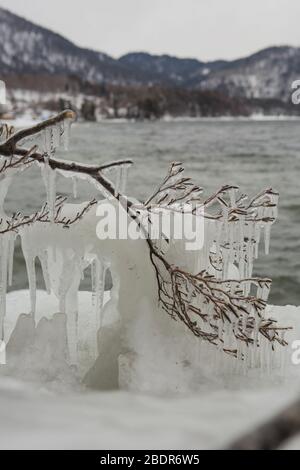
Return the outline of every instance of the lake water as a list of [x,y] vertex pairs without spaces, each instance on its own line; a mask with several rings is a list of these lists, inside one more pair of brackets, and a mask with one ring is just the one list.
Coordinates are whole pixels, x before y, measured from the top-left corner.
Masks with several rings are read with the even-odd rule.
[[[70,152],[61,154],[60,157],[81,161],[99,163],[115,159],[130,158],[136,162],[130,173],[127,194],[144,199],[164,176],[171,161],[183,161],[187,175],[192,176],[195,182],[206,189],[206,194],[214,191],[224,184],[237,184],[243,192],[254,194],[264,188],[272,187],[280,192],[279,218],[272,230],[270,255],[266,256],[262,253],[255,266],[255,274],[273,278],[273,283],[270,302],[278,305],[291,304],[300,305],[300,159],[299,121],[230,121],[200,120],[202,121],[140,123],[120,122],[97,124],[78,124],[73,127]],[[16,179],[7,199],[6,206],[8,210],[21,209],[29,213],[38,208],[45,199],[44,188],[38,171],[29,171]],[[13,290],[27,287],[27,282],[21,252],[18,248],[16,255]],[[60,194],[72,195],[72,182],[62,179],[59,189]],[[83,201],[92,194],[88,185],[81,183],[79,193]]]

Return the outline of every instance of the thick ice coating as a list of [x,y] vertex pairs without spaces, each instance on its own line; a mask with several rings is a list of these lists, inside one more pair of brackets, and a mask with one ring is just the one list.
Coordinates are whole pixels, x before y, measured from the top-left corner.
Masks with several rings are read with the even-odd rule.
[[[52,169],[50,163],[57,147],[63,144],[68,147],[70,121],[45,129],[39,136],[40,146],[45,158],[37,163],[40,167],[45,187],[46,203],[41,212],[27,218],[19,214],[12,216],[5,215],[3,204],[14,174],[25,169],[22,165],[4,168],[0,173],[0,207],[1,215],[0,238],[0,326],[1,338],[5,338],[4,323],[7,286],[12,284],[14,245],[16,237],[20,236],[26,265],[33,318],[36,310],[36,260],[40,260],[47,293],[57,296],[57,312],[66,314],[69,355],[71,363],[78,364],[78,341],[80,324],[88,330],[91,364],[97,360],[102,347],[98,337],[105,334],[104,315],[112,315],[116,320],[110,333],[114,338],[114,356],[108,360],[119,362],[121,382],[124,370],[129,367],[141,371],[140,360],[151,349],[162,352],[161,346],[155,346],[158,341],[165,345],[165,353],[172,355],[172,344],[183,344],[182,358],[190,363],[211,353],[211,345],[200,341],[206,336],[212,338],[218,354],[223,354],[219,350],[230,352],[243,361],[243,367],[258,366],[265,358],[267,365],[271,364],[274,344],[271,331],[274,325],[266,323],[265,308],[270,288],[270,280],[252,279],[253,261],[258,257],[260,240],[264,238],[265,252],[269,252],[271,227],[277,215],[278,194],[268,189],[252,199],[240,196],[237,187],[225,187],[213,197],[202,202],[196,212],[191,201],[191,192],[187,191],[182,198],[174,196],[174,188],[179,191],[186,182],[178,179],[183,177],[180,169],[156,195],[143,205],[132,201],[128,212],[118,202],[119,193],[125,194],[128,165],[119,165],[114,169],[115,177],[114,194],[110,194],[100,183],[82,172]],[[123,210],[125,217],[142,225],[141,206],[149,219],[155,217],[155,204],[174,213],[190,206],[190,215],[201,219],[204,232],[204,245],[196,251],[187,251],[185,238],[179,240],[165,235],[163,227],[156,228],[156,240],[152,241],[156,252],[171,266],[177,266],[178,272],[170,279],[163,274],[159,259],[153,264],[147,240],[98,239],[96,230],[98,221],[95,203],[83,202],[71,205],[57,197],[56,182],[61,177],[72,178],[74,197],[78,197],[76,180],[84,178],[99,190],[99,204],[109,203],[117,212]],[[91,269],[93,320],[88,325],[78,319],[78,290],[87,268]],[[174,287],[180,291],[176,293],[188,309],[190,318],[182,323],[173,321],[164,311],[161,294],[170,298],[174,295]],[[233,321],[221,307],[229,296],[238,301],[239,313]],[[104,306],[105,279],[109,270],[112,276],[111,300]],[[204,334],[196,339],[186,327],[191,320],[193,328],[196,324]],[[262,334],[262,324],[268,336]],[[280,338],[284,344],[284,329]]]

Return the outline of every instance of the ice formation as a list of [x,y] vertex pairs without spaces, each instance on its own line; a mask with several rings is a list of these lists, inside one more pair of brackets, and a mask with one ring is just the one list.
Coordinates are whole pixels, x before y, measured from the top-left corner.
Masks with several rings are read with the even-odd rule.
[[[173,366],[179,363],[192,364],[212,355],[218,362],[223,355],[220,351],[231,352],[241,361],[229,357],[228,361],[241,362],[242,368],[259,366],[264,360],[270,368],[276,341],[283,346],[285,330],[278,334],[272,321],[265,318],[265,309],[270,287],[270,280],[252,279],[253,261],[258,255],[259,242],[264,238],[265,250],[268,254],[271,226],[277,215],[278,194],[271,190],[265,191],[251,200],[239,195],[237,187],[224,187],[210,199],[202,202],[200,206],[204,211],[195,212],[193,204],[201,192],[199,188],[190,189],[190,179],[182,179],[182,171],[176,163],[164,183],[145,204],[140,205],[132,202],[124,217],[139,220],[141,206],[151,219],[158,205],[175,213],[188,205],[194,217],[203,217],[205,245],[196,252],[185,250],[185,240],[175,240],[158,231],[152,246],[156,253],[156,262],[149,254],[149,245],[146,240],[98,240],[96,233],[97,217],[94,203],[68,204],[56,195],[56,181],[58,177],[72,178],[75,198],[77,194],[76,182],[78,178],[85,178],[99,190],[99,204],[108,200],[112,206],[125,211],[118,203],[119,194],[125,194],[128,165],[116,166],[114,197],[98,182],[82,172],[51,169],[51,161],[57,148],[63,144],[68,148],[70,120],[44,129],[38,137],[43,160],[18,165],[18,158],[1,157],[0,209],[1,213],[0,240],[0,337],[7,339],[3,328],[7,288],[12,282],[14,244],[16,237],[20,236],[26,265],[33,319],[36,311],[36,282],[35,263],[38,258],[42,268],[46,290],[57,297],[57,311],[67,315],[67,337],[70,363],[78,364],[78,339],[82,323],[78,317],[78,290],[87,268],[91,268],[92,280],[93,318],[88,325],[90,366],[96,361],[100,351],[98,334],[105,331],[104,316],[115,312],[113,357],[106,357],[107,364],[119,361],[120,383],[128,387],[129,375],[145,373],[145,362],[149,368],[158,367],[160,361],[159,354],[173,359]],[[13,175],[34,164],[40,165],[46,196],[46,204],[40,212],[26,218],[20,214],[10,217],[5,214],[3,204]],[[110,301],[104,306],[105,277],[108,270],[112,273],[113,284]],[[165,273],[158,256],[164,257],[169,267],[177,266],[175,270]],[[175,318],[184,322],[173,322],[165,311]],[[192,374],[188,366],[183,374]],[[230,297],[233,307],[225,300]]]

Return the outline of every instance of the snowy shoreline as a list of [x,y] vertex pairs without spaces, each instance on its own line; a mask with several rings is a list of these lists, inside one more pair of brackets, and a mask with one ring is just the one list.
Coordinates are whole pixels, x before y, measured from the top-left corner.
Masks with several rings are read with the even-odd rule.
[[[265,115],[255,114],[250,116],[221,116],[215,117],[211,116],[205,117],[194,117],[180,116],[176,117],[168,116],[163,117],[154,121],[142,121],[144,122],[181,123],[214,122],[278,122],[300,121],[300,116],[276,115]],[[40,122],[40,118],[33,119],[30,115],[8,120],[2,119],[1,122],[5,122],[10,125],[16,128],[24,128],[33,126]],[[141,121],[131,119],[121,118],[110,118],[104,119],[104,118],[94,122],[84,121],[78,121],[78,124],[96,124],[120,124],[131,123],[133,124]],[[42,119],[48,118],[51,114],[49,111]]]

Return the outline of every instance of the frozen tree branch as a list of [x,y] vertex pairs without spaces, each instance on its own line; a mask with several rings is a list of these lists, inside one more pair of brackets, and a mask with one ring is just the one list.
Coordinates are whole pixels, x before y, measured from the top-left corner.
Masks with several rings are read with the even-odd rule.
[[[268,252],[270,226],[276,220],[278,193],[270,189],[263,191],[249,201],[245,195],[237,196],[237,187],[227,185],[205,200],[201,200],[202,189],[192,184],[191,179],[182,177],[183,169],[180,163],[173,163],[166,177],[150,198],[146,202],[144,207],[150,211],[158,207],[184,213],[189,212],[203,217],[203,223],[214,221],[212,239],[207,233],[205,243],[214,248],[199,264],[208,267],[196,274],[172,265],[168,260],[168,244],[164,253],[163,244],[148,240],[151,260],[156,273],[159,299],[163,309],[174,319],[182,321],[193,334],[209,342],[223,351],[241,359],[246,359],[249,354],[249,346],[259,347],[261,336],[270,343],[273,351],[276,343],[282,346],[287,346],[283,333],[290,328],[279,328],[274,320],[263,317],[272,280],[266,279],[252,278],[252,258],[257,257],[261,228],[265,229],[265,247]],[[230,263],[238,265],[240,280],[228,279],[227,271]],[[220,234],[216,235],[219,226]],[[167,237],[161,237],[168,242]]]
[[163,181],[151,196],[147,200],[143,205],[148,209],[157,206],[161,207],[162,206],[166,207],[181,202],[181,204],[199,201],[200,194],[202,193],[202,189],[192,183],[191,178],[180,177],[184,170],[181,163],[177,162],[173,162],[166,176]]
[[48,223],[53,222],[58,225],[62,225],[64,228],[68,228],[82,218],[82,217],[98,202],[94,199],[86,204],[83,209],[76,213],[75,217],[69,218],[61,215],[62,208],[67,199],[62,197],[58,196],[55,203],[53,221],[50,217],[50,211],[47,203],[44,204],[41,210],[29,216],[25,216],[18,212],[14,214],[10,219],[3,221],[3,219],[0,219],[0,235],[10,232],[17,232],[22,228],[37,222],[44,223]]
[[[131,166],[132,160],[124,160],[116,161],[100,165],[86,165],[78,163],[65,161],[54,158],[47,153],[51,153],[51,148],[49,152],[38,152],[36,146],[30,150],[16,146],[23,140],[29,137],[32,137],[46,130],[63,123],[67,120],[73,121],[75,118],[75,114],[72,110],[67,110],[45,121],[27,129],[18,132],[10,136],[5,142],[0,145],[0,155],[9,158],[9,163],[5,165],[5,162],[0,170],[1,173],[7,169],[34,162],[45,163],[45,157],[49,157],[47,162],[52,170],[61,170],[66,172],[79,173],[87,175],[105,188],[111,195],[115,195],[115,189],[107,178],[101,172],[112,168],[126,165]],[[52,153],[55,154],[55,147]],[[60,132],[63,134],[64,130]]]
[[[168,251],[172,242],[166,234],[160,232],[160,240],[156,242],[146,236],[151,261],[156,275],[158,290],[158,296],[162,309],[175,320],[180,320],[195,336],[205,340],[225,352],[243,360],[247,360],[250,346],[258,350],[262,337],[269,342],[273,351],[276,343],[283,346],[287,344],[284,338],[285,328],[279,328],[274,320],[265,318],[264,313],[271,283],[269,279],[252,278],[253,259],[257,256],[261,230],[265,231],[265,246],[268,253],[270,227],[276,218],[277,212],[278,193],[269,188],[250,200],[244,195],[238,196],[236,186],[225,186],[207,199],[202,199],[202,189],[192,183],[191,179],[183,176],[183,166],[179,163],[173,163],[162,183],[142,205],[132,204],[124,194],[118,184],[113,184],[106,175],[106,170],[126,168],[132,164],[131,160],[124,160],[98,165],[88,165],[54,158],[55,151],[67,133],[66,121],[70,122],[76,117],[72,110],[64,112],[40,124],[13,134],[9,129],[4,130],[8,139],[0,145],[0,154],[4,160],[0,169],[0,175],[24,169],[34,163],[41,166],[47,190],[47,202],[40,211],[28,217],[16,214],[9,220],[1,220],[0,235],[18,231],[27,225],[39,222],[50,222],[68,227],[82,218],[97,201],[91,201],[72,220],[61,217],[61,210],[65,200],[55,198],[55,172],[87,177],[108,197],[114,197],[143,231],[141,209],[147,213],[150,224],[156,208],[184,214],[188,212],[196,218],[201,216],[205,225],[205,248],[194,257],[200,270],[183,268],[170,262]],[[22,147],[28,138],[34,137],[38,140],[39,136],[43,137],[42,145],[37,143],[29,149]],[[240,275],[236,279],[229,279],[228,272],[230,265],[236,266]]]
[[65,110],[59,114],[34,126],[21,130],[11,135],[5,143],[0,146],[0,155],[11,155],[15,153],[18,143],[27,138],[33,136],[50,127],[66,121],[67,120],[75,120],[76,116],[74,112],[70,110]]

